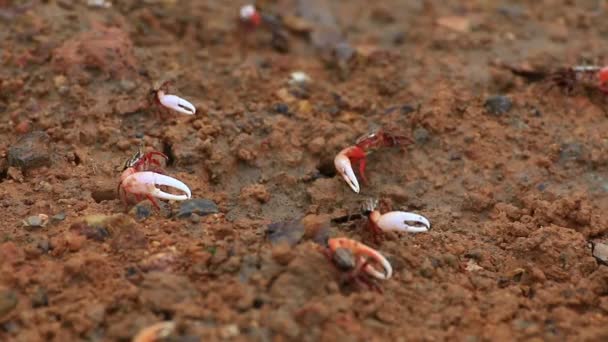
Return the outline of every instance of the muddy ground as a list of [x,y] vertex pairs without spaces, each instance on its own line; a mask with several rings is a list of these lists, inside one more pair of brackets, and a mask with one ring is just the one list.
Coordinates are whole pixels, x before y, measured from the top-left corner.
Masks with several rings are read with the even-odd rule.
[[[306,340],[608,340],[608,268],[593,257],[591,245],[608,241],[608,129],[606,96],[593,87],[579,86],[571,93],[515,77],[499,63],[547,69],[584,63],[602,63],[607,53],[608,8],[604,1],[471,1],[463,2],[383,0],[322,1],[265,1],[266,12],[289,19],[278,40],[266,30],[242,30],[236,21],[240,1],[121,1],[108,9],[89,7],[85,1],[0,1],[0,207],[0,341],[129,341],[143,328],[164,320],[177,323],[172,336],[179,341],[228,339],[261,341]],[[189,184],[194,198],[203,199],[194,215],[176,203],[167,203],[159,212],[143,202],[129,212],[115,194],[123,164],[141,145],[170,155],[164,172]],[[395,275],[379,283],[382,293],[340,282],[341,276],[321,252],[326,236],[347,236],[374,246],[391,261]],[[337,152],[377,127],[389,127],[412,138],[412,144],[380,151],[368,157],[368,183],[357,196],[335,172],[332,161]],[[356,212],[367,197],[380,199],[383,209],[415,211],[428,217],[434,226],[430,232],[416,235],[388,233],[380,244],[371,240],[363,219],[339,223],[332,219]],[[197,105],[198,114],[159,113],[148,101],[151,88],[166,80],[174,81],[170,90]],[[305,86],[289,86],[289,74],[303,70],[313,81]],[[270,223],[283,223],[280,230],[267,231]]]

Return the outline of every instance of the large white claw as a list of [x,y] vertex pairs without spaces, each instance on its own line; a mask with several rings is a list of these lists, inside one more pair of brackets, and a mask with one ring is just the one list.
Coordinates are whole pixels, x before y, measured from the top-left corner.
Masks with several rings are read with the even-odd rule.
[[[153,172],[147,171],[135,173],[129,176],[123,181],[123,185],[127,191],[134,194],[149,195],[162,199],[180,201],[191,198],[191,191],[184,183],[174,178]],[[185,195],[176,195],[164,192],[156,187],[156,185],[163,185],[175,188],[185,193]]]
[[[414,233],[426,232],[430,229],[431,225],[428,219],[423,216],[409,212],[393,211],[381,215],[377,222],[377,226],[384,231],[398,231]],[[414,223],[419,225],[411,225],[407,223]]]
[[334,160],[334,164],[337,171],[343,178],[355,193],[359,193],[360,189],[359,184],[352,168],[351,162],[348,157],[341,153],[339,153]]
[[191,103],[186,100],[174,95],[166,95],[160,92],[159,91],[158,97],[159,101],[163,106],[168,108],[185,114],[192,115],[196,114],[196,109]]

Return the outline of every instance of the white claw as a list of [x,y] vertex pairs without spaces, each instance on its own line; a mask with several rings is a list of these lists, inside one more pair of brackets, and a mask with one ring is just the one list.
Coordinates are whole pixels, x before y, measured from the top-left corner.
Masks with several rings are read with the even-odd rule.
[[250,4],[247,5],[245,5],[240,8],[240,18],[244,20],[248,20],[252,18],[256,12],[254,5]]
[[196,109],[190,102],[175,95],[167,95],[159,91],[157,96],[160,102],[163,106],[181,113],[189,115],[193,115],[196,113]]
[[[376,223],[378,227],[384,231],[397,231],[415,233],[426,232],[430,229],[431,225],[428,219],[423,216],[410,212],[394,211],[383,214],[380,216]],[[407,223],[414,223],[419,225],[411,225]]]
[[359,184],[352,168],[351,162],[348,157],[341,153],[339,153],[334,160],[334,164],[337,171],[343,178],[355,193],[359,193],[360,189]]
[[[135,173],[127,177],[123,182],[123,186],[131,193],[145,195],[150,195],[157,198],[169,200],[181,201],[191,198],[191,191],[184,183],[174,178],[153,172],[147,171]],[[154,186],[156,185],[163,185],[175,188],[185,193],[185,195],[176,195],[164,192]]]

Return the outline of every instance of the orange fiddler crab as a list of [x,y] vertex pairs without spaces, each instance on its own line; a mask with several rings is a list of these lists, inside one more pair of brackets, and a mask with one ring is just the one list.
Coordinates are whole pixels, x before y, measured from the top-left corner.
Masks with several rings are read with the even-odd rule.
[[[160,162],[154,157],[160,157],[166,160],[169,159],[165,154],[155,151],[144,153],[140,146],[137,153],[126,162],[122,171],[118,188],[119,197],[127,204],[129,194],[133,195],[138,202],[145,197],[158,209],[160,208],[155,198],[179,201],[185,200],[191,198],[191,191],[184,183],[174,178],[164,175]],[[176,195],[168,193],[156,188],[156,185],[162,185],[178,189],[185,194],[180,195]]]
[[378,286],[373,280],[374,278],[384,280],[391,278],[393,272],[390,264],[387,259],[374,249],[354,240],[347,238],[332,238],[328,240],[328,248],[324,250],[324,253],[332,263],[335,266],[340,270],[347,273],[342,278],[342,283],[353,282],[358,286],[362,286],[382,292]]
[[378,201],[373,199],[368,199],[363,206],[363,215],[368,217],[367,227],[377,243],[384,232],[391,231],[413,233],[419,233],[428,232],[431,227],[430,221],[425,217],[416,213],[401,211],[391,211],[383,214],[377,209]]
[[343,178],[355,193],[359,193],[360,187],[352,167],[352,163],[359,162],[359,172],[365,184],[367,184],[367,180],[364,173],[366,165],[366,155],[377,149],[384,147],[390,147],[399,146],[412,140],[404,136],[393,134],[381,129],[357,139],[355,144],[340,151],[334,160],[334,165],[337,171]]

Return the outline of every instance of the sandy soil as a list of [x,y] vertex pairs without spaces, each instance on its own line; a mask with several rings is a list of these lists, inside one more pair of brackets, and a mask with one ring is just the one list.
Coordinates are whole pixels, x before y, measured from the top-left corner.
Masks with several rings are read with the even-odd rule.
[[[461,340],[465,341],[536,340],[608,340],[608,268],[593,257],[591,245],[608,241],[608,128],[606,95],[582,84],[569,95],[542,82],[530,83],[495,65],[502,63],[544,69],[605,61],[608,26],[604,1],[521,1],[517,5],[492,1],[380,1],[281,0],[263,2],[268,13],[281,15],[287,24],[278,41],[267,30],[247,31],[237,26],[238,1],[122,1],[108,9],[88,7],[85,1],[0,1],[0,207],[0,341],[129,341],[141,330],[160,321],[176,322],[171,336],[181,341],[229,339],[263,341],[305,340]],[[207,200],[197,214],[179,214],[181,203],[168,203],[159,212],[143,202],[128,213],[116,193],[122,165],[141,145],[170,155],[164,171],[190,185],[194,198]],[[341,275],[321,252],[325,236],[347,236],[374,246],[388,258],[396,272],[392,278],[378,283],[382,293],[340,282]],[[337,152],[377,127],[389,127],[412,138],[413,144],[379,151],[368,158],[368,183],[357,196],[335,172],[332,161]],[[434,229],[422,235],[387,234],[381,244],[371,241],[363,219],[340,223],[334,219],[357,212],[366,198],[378,198],[386,209],[415,211],[430,218]],[[167,80],[175,81],[170,90],[197,105],[196,116],[157,112],[148,102],[151,88]],[[306,88],[288,84],[293,71],[305,71],[313,80]],[[496,94],[511,102],[502,113],[493,112],[486,101]]]

